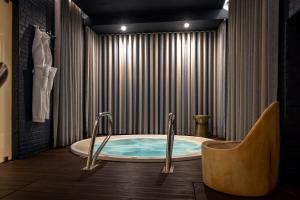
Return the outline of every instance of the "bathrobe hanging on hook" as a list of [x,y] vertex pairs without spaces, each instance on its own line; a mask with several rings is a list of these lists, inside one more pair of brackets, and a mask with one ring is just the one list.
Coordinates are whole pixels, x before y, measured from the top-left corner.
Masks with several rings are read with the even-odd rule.
[[45,32],[43,32],[43,40],[42,40],[45,57],[45,64],[44,62],[45,67],[49,69],[48,80],[46,90],[46,100],[45,105],[46,103],[45,110],[45,119],[49,119],[50,117],[50,95],[53,87],[53,83],[57,68],[52,67],[52,62],[53,60],[51,51],[50,47],[51,37]]
[[35,35],[33,43],[32,50],[34,66],[33,84],[32,99],[32,122],[45,122],[46,119],[49,119],[50,102],[50,93],[52,88],[53,82],[54,77],[56,72],[56,68],[51,67],[52,63],[52,57],[50,47],[50,38],[48,34],[39,30],[40,29],[36,27],[35,31]]

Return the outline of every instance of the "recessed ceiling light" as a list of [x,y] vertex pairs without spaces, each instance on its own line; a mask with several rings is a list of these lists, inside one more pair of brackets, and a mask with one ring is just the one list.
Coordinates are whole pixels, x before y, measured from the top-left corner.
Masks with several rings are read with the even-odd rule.
[[127,27],[123,25],[122,24],[121,29],[122,31],[126,31],[127,29]]
[[190,24],[188,23],[184,23],[184,28],[189,28],[190,26]]

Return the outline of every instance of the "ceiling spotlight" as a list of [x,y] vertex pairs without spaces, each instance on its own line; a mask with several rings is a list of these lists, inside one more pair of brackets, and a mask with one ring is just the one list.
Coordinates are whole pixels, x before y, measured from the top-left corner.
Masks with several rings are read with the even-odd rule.
[[189,28],[190,26],[190,24],[188,23],[184,23],[184,28]]
[[128,30],[127,29],[127,27],[123,25],[122,27],[121,25],[121,30],[124,31]]

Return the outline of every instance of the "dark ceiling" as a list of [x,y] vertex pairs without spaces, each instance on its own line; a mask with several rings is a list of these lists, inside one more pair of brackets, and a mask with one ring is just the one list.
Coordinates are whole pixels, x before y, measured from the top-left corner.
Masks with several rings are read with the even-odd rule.
[[127,32],[143,32],[176,31],[183,31],[183,23],[188,21],[191,25],[189,30],[205,30],[217,28],[223,19],[227,17],[227,12],[222,9],[225,0],[73,0],[88,16],[86,21],[93,29],[99,33],[120,33],[120,25],[127,25]]

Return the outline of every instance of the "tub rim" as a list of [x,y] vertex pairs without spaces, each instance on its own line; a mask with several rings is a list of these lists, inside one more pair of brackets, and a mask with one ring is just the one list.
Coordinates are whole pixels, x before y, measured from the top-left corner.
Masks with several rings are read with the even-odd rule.
[[[152,157],[130,156],[111,156],[100,154],[98,157],[98,159],[106,161],[132,162],[165,162],[165,157],[158,156]],[[86,158],[88,154],[89,146],[91,137],[87,139],[84,139],[74,143],[70,146],[70,149],[72,153],[79,156],[83,158]],[[112,135],[110,139],[111,140],[118,140],[134,138],[149,138],[166,139],[167,135],[150,134],[144,135],[138,134],[135,134],[131,135]],[[201,137],[181,135],[175,135],[175,139],[180,140],[182,140],[195,143],[201,145],[205,141],[211,141],[213,140],[207,138]],[[178,156],[174,156],[171,161],[182,161],[193,160],[201,158],[201,150],[200,152],[194,153],[185,154]],[[96,143],[103,141],[104,137],[106,136],[99,136],[101,137],[96,137]]]

